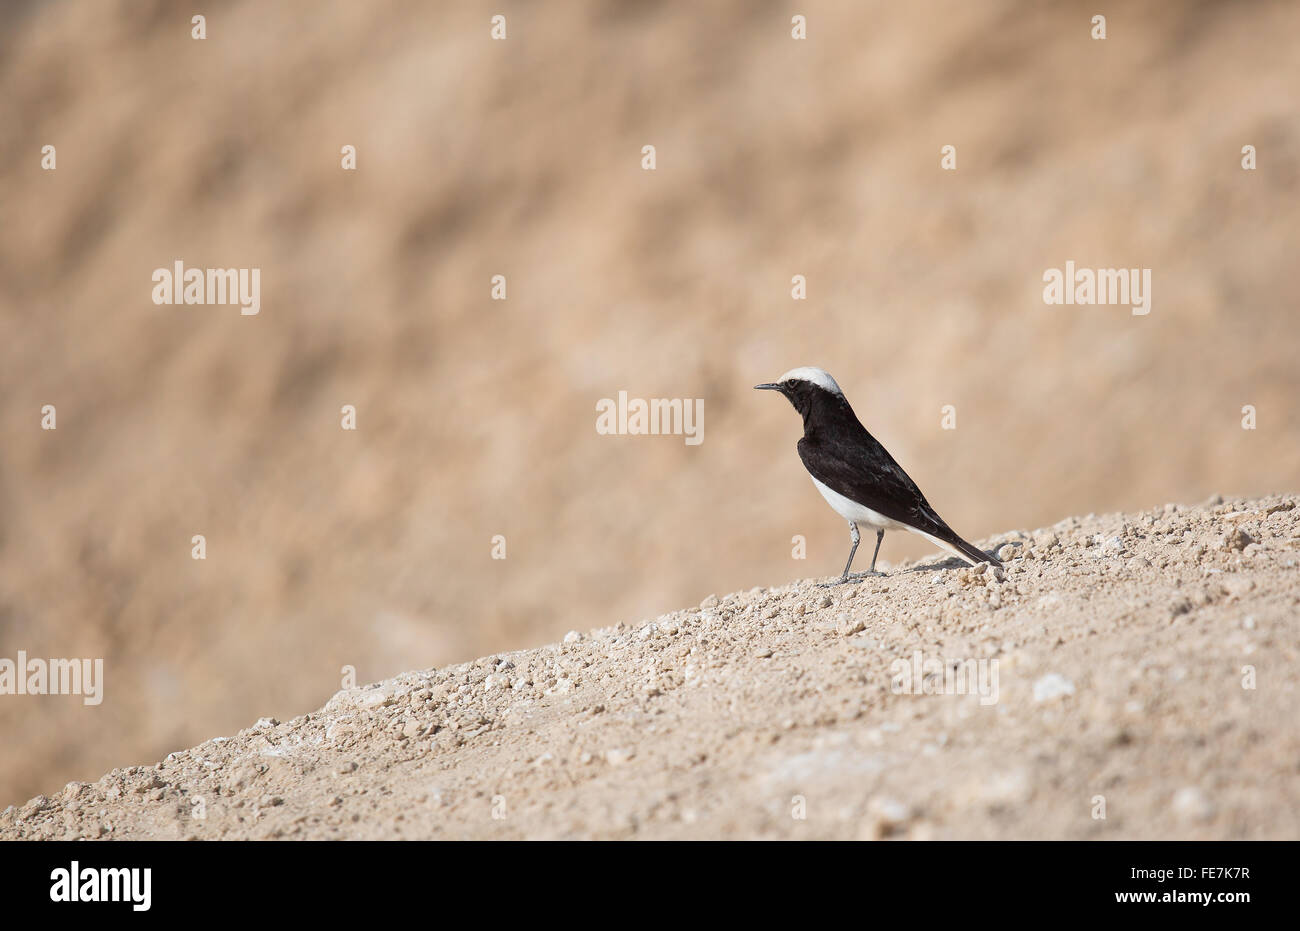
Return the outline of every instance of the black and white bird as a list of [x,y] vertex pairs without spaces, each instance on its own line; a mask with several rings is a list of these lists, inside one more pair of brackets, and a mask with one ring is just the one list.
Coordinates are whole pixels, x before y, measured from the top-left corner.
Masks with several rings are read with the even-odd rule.
[[852,546],[843,574],[834,585],[850,580],[849,571],[860,540],[859,526],[876,529],[877,541],[869,574],[875,574],[875,562],[886,530],[906,530],[920,535],[973,566],[981,561],[1000,567],[1000,561],[959,537],[935,511],[916,485],[879,442],[861,424],[835,380],[823,369],[801,366],[783,374],[777,382],[756,385],[754,389],[778,391],[788,399],[803,418],[804,435],[797,445],[798,453],[813,482],[832,508],[849,522]]

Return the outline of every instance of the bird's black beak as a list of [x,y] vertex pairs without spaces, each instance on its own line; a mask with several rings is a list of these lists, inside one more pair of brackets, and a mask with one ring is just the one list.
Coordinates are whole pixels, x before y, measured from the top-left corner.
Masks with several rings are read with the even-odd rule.
[[765,383],[754,386],[754,390],[774,390],[781,391],[781,386],[776,383]]

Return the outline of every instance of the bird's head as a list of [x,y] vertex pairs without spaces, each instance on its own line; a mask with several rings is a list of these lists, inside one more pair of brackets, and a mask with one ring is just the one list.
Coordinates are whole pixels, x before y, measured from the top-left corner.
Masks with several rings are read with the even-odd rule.
[[774,390],[783,394],[806,420],[810,411],[819,406],[832,406],[837,408],[846,403],[843,393],[831,375],[820,368],[806,366],[793,369],[785,373],[775,382],[756,385],[755,390]]

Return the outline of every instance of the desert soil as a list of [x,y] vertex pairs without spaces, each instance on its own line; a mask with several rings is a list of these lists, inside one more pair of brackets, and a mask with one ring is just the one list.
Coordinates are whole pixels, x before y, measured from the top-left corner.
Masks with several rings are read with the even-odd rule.
[[[833,588],[808,580],[721,597],[641,623],[568,634],[562,643],[404,675],[336,694],[319,711],[282,723],[269,719],[146,766],[127,767],[0,813],[0,838],[1293,838],[1300,836],[1300,731],[1297,727],[1300,581],[1300,497],[1273,497],[1066,520],[1047,529],[1007,532],[982,544],[1006,555],[1005,571],[929,559]],[[904,694],[895,660],[910,666],[918,650],[925,662],[997,661],[997,697],[929,686]]]

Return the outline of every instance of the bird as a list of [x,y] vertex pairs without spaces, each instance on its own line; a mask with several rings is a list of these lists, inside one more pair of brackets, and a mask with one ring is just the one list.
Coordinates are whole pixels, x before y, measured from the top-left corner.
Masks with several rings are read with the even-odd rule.
[[868,575],[878,575],[875,566],[885,530],[905,530],[919,535],[972,566],[986,562],[998,568],[1002,563],[957,535],[932,507],[915,483],[887,451],[862,425],[837,382],[829,373],[817,367],[805,366],[786,371],[776,382],[754,385],[755,390],[774,390],[785,396],[803,418],[804,434],[796,449],[816,488],[835,511],[848,521],[852,546],[841,578],[825,585],[837,585],[850,581],[850,569],[861,538],[859,526],[876,530],[876,545]]

